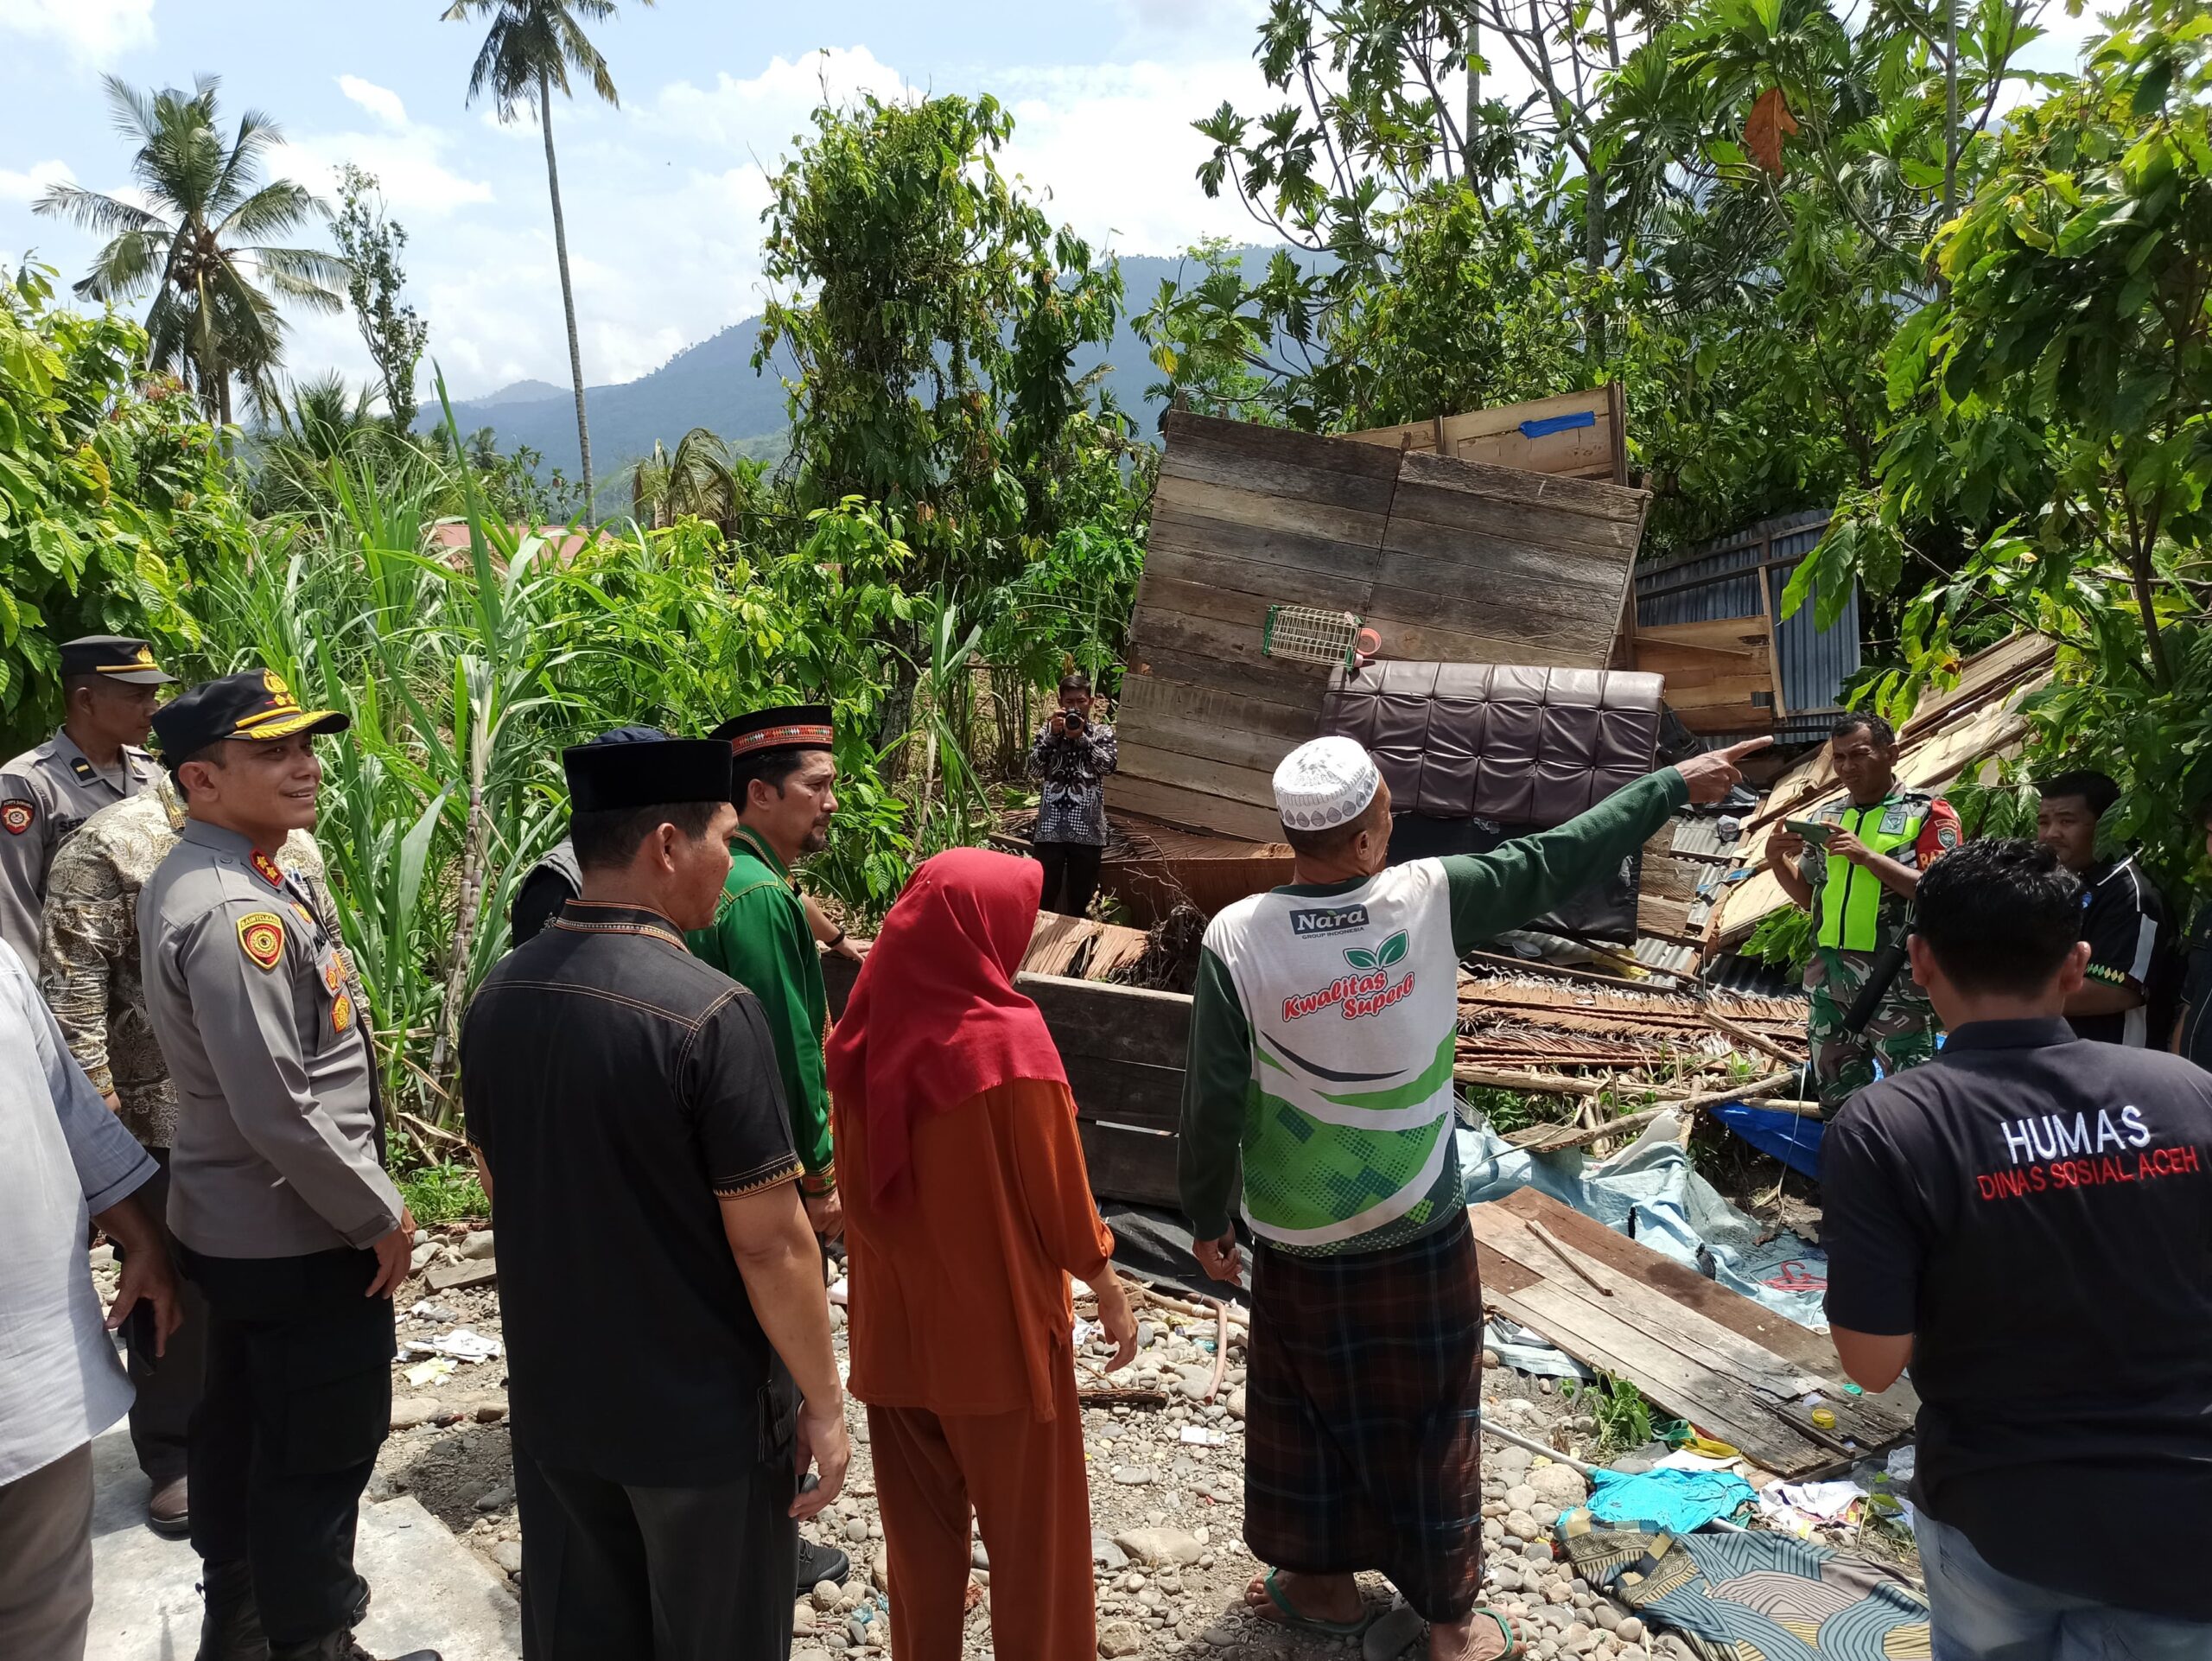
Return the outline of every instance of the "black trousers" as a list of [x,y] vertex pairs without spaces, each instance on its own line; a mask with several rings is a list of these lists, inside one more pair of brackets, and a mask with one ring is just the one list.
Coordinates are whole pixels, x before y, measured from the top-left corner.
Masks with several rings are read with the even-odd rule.
[[796,1492],[795,1463],[788,1453],[733,1481],[706,1487],[675,1488],[623,1485],[577,1470],[530,1461],[518,1441],[518,1492],[524,1550],[522,1595],[525,1654],[538,1661],[784,1661],[791,1645],[798,1532],[786,1511]]
[[209,1311],[207,1369],[202,1399],[190,1422],[191,1543],[205,1562],[249,1562],[264,1629],[273,1646],[305,1643],[350,1627],[365,1608],[367,1588],[353,1567],[358,1505],[389,1429],[395,1321],[391,1301],[363,1295],[376,1275],[373,1252],[347,1250],[272,1259],[217,1258],[181,1249],[186,1271],[205,1295]]
[[[178,1286],[182,1323],[168,1338],[164,1353],[156,1355],[151,1309],[141,1303],[122,1327],[129,1375],[137,1392],[128,1417],[130,1432],[140,1468],[156,1488],[187,1473],[189,1421],[201,1394],[209,1318],[204,1298],[188,1279]],[[137,1192],[142,1203],[156,1219],[166,1216],[169,1149],[149,1148],[160,1172]],[[126,1255],[119,1243],[113,1247],[118,1262]]]
[[1103,849],[1097,845],[1040,842],[1033,844],[1033,851],[1044,869],[1043,909],[1080,918],[1086,913],[1097,888]]

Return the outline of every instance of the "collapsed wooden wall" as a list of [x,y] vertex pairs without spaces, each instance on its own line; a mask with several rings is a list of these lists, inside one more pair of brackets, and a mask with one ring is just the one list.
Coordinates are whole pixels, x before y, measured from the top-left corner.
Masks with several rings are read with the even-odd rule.
[[1315,731],[1329,669],[1263,656],[1262,638],[1271,604],[1351,611],[1379,633],[1385,659],[1600,668],[1611,660],[1649,497],[1618,486],[1170,411],[1143,577],[1137,598],[1117,719],[1121,760],[1108,791],[1109,805],[1180,825],[1267,841],[1278,834],[1268,780],[1277,761]]
[[[1360,442],[1556,475],[1627,483],[1624,394],[1618,382],[1609,385],[1513,404],[1347,434]],[[1586,426],[1560,426],[1531,436],[1525,428],[1543,428],[1584,414],[1591,417]]]

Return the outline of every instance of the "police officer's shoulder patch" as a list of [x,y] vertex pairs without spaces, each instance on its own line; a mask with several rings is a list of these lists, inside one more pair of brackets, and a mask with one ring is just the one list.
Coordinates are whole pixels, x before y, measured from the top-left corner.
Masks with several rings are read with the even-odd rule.
[[264,971],[273,970],[283,956],[284,935],[283,920],[274,912],[257,911],[239,917],[236,927],[241,948],[250,960]]
[[1956,824],[1947,820],[1938,823],[1935,830],[1936,840],[1939,847],[1948,850],[1958,847],[1960,841],[1959,827]]
[[36,817],[36,804],[29,799],[16,798],[0,803],[0,826],[11,835],[21,836],[29,830]]
[[351,998],[341,991],[336,996],[331,1008],[331,1020],[334,1032],[341,1034],[349,1029],[353,1021],[353,1011]]

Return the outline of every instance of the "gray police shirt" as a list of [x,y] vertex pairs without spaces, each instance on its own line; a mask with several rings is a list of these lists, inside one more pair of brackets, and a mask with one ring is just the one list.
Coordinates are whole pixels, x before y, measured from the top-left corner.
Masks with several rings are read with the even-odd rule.
[[58,730],[48,741],[19,755],[0,769],[0,935],[34,972],[38,964],[41,916],[49,867],[56,850],[87,818],[109,805],[134,797],[151,784],[157,764],[144,751],[125,746],[119,767],[104,771],[95,767],[65,731]]
[[293,879],[237,833],[194,820],[139,894],[138,925],[146,1008],[178,1093],[178,1117],[170,1169],[169,1227],[183,1244],[205,1256],[263,1258],[369,1245],[397,1225],[404,1204],[382,1165],[382,1130],[365,1002],[346,954]]

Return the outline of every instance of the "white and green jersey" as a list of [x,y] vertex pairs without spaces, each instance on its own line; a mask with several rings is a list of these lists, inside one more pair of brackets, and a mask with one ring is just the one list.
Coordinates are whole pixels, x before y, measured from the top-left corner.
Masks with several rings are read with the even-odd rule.
[[1628,786],[1567,824],[1481,855],[1418,861],[1338,884],[1287,886],[1236,903],[1217,916],[1206,932],[1195,997],[1179,1155],[1181,1197],[1200,1238],[1225,1234],[1242,1167],[1242,1212],[1250,1231],[1274,1247],[1301,1256],[1376,1250],[1417,1238],[1455,1217],[1465,1203],[1453,1136],[1458,958],[1476,943],[1532,920],[1613,871],[1687,799],[1681,774],[1671,767]]

